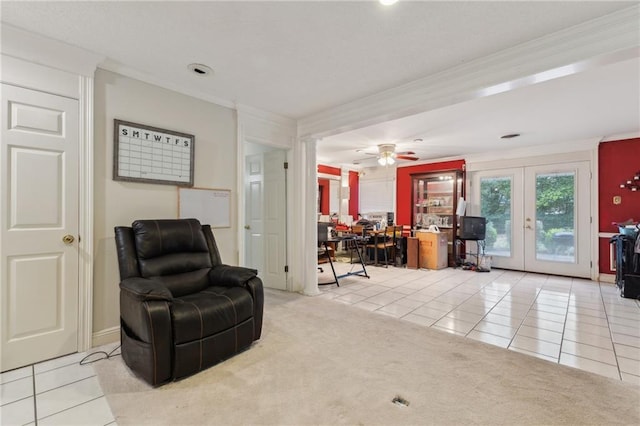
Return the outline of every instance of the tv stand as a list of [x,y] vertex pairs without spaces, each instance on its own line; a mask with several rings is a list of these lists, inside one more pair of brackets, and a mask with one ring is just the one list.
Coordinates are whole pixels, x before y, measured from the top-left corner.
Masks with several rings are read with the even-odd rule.
[[[474,270],[478,272],[489,272],[489,269],[479,268],[479,260],[481,255],[484,256],[485,254],[485,240],[476,238],[465,238],[457,237],[455,244],[456,262],[456,266],[460,266],[464,269]],[[476,241],[476,249],[475,253],[466,251],[466,245],[465,248],[465,260],[468,253],[471,257],[475,256],[476,263],[471,262],[467,262],[463,261],[460,255],[459,251],[459,247],[467,241]]]

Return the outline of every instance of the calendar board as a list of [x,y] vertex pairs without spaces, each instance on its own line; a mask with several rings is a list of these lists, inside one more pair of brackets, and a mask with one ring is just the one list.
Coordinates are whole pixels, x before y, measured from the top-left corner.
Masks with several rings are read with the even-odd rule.
[[194,169],[193,171],[195,137],[192,135],[148,126],[120,120],[114,120],[114,162],[113,179],[117,180],[164,184],[192,187],[193,183]]
[[208,224],[213,228],[227,228],[231,226],[231,191],[223,189],[191,188],[178,188],[178,218],[196,218],[203,224]]

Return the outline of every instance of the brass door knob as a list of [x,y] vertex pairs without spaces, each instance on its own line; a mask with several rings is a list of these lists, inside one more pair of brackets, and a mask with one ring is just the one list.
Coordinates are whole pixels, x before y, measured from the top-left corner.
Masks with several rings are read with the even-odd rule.
[[245,225],[244,227],[247,231],[248,229],[249,231],[250,227],[249,225]]
[[72,244],[75,240],[74,236],[69,234],[66,234],[62,239],[63,243],[68,245]]

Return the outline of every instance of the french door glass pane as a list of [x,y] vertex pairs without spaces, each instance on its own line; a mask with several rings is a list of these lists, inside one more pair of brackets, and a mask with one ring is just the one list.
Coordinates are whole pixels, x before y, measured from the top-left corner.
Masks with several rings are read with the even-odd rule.
[[481,203],[481,216],[485,217],[487,221],[485,240],[485,252],[490,255],[510,257],[512,241],[511,224],[512,182],[512,177],[488,177],[480,179]]
[[575,240],[574,236],[575,224],[575,173],[571,172],[536,174],[536,260],[575,263]]

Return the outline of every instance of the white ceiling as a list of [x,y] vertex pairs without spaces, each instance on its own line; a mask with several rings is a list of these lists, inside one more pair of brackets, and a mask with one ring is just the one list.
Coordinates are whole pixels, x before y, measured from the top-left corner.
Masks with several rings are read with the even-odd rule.
[[[104,67],[131,75],[142,75],[189,93],[199,92],[229,104],[243,104],[297,119],[424,77],[630,6],[638,2],[584,1],[411,2],[402,0],[390,8],[373,1],[227,2],[210,1],[146,2],[56,2],[0,1],[1,22],[93,51],[105,57]],[[493,96],[326,138],[318,146],[318,161],[345,165],[362,156],[355,148],[373,148],[381,142],[397,142],[399,150],[413,149],[422,159],[452,156],[515,145],[540,144],[640,131],[638,97],[638,60],[620,63]],[[187,70],[188,63],[203,63],[216,70],[212,77],[198,77]],[[499,140],[499,135],[510,132],[521,132],[523,137],[507,142]],[[413,144],[413,138],[424,138],[423,144]]]

